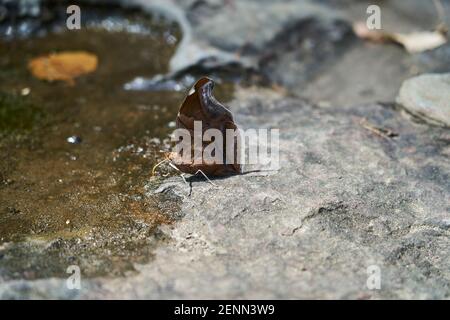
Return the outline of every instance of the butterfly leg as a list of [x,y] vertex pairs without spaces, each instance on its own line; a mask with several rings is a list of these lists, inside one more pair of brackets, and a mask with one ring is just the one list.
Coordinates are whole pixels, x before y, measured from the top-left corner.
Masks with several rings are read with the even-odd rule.
[[184,175],[186,174],[182,173],[181,172],[180,176],[183,180],[185,184],[189,185],[188,184],[188,183],[185,178]]
[[180,171],[182,170],[180,170],[173,164],[169,161],[169,166],[176,170],[176,171],[180,173],[180,176],[183,180],[185,184],[189,185],[184,176],[185,174]]
[[194,174],[197,175],[199,173],[200,173],[206,178],[209,183],[216,187],[219,187],[214,183],[212,182],[202,170],[196,170],[198,171]]
[[[184,176],[185,174],[180,171],[174,164],[169,161],[170,160],[165,159],[156,165],[155,166],[152,171],[154,172],[157,166],[161,165],[163,163],[168,161],[168,165],[180,173],[180,175],[183,180],[185,184],[188,184]],[[216,187],[219,187],[214,183],[212,182],[202,170],[196,170],[198,171],[194,174],[196,175],[199,173],[201,173],[206,179],[209,183]]]

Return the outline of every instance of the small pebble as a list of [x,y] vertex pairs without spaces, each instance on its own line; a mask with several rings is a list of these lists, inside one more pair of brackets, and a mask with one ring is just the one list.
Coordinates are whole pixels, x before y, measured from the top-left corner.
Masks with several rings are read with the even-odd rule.
[[177,38],[173,35],[169,33],[165,33],[165,38],[166,42],[170,45],[175,45],[177,42]]
[[25,87],[27,88],[23,88],[21,91],[21,95],[23,96],[25,96],[29,95],[31,90],[29,89],[31,88]]
[[77,136],[71,136],[67,138],[67,142],[73,144],[80,144],[82,141],[81,137]]

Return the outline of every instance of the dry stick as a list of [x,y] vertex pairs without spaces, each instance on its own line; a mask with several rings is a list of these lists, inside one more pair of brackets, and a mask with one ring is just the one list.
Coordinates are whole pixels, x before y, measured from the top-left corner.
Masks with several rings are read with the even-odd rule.
[[364,128],[372,132],[377,135],[386,139],[392,138],[398,136],[398,134],[389,129],[381,128],[379,128],[369,123],[368,123],[366,119],[364,119],[360,121],[360,125]]

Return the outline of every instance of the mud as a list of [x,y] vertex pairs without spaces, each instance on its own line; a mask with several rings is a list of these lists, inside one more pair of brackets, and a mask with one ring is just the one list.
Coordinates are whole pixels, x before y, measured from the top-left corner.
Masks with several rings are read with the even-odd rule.
[[[169,224],[178,218],[171,214],[176,211],[178,201],[167,196],[145,197],[144,182],[150,178],[152,166],[164,156],[161,150],[167,148],[170,121],[174,120],[185,93],[176,91],[136,92],[123,90],[123,84],[141,74],[155,75],[167,72],[168,62],[181,36],[177,26],[172,22],[131,9],[121,10],[95,6],[83,11],[85,17],[82,30],[71,31],[58,29],[58,21],[61,17],[62,7],[50,10],[56,15],[42,22],[39,18],[15,21],[17,25],[29,25],[28,32],[19,32],[22,28],[16,27],[13,39],[3,34],[0,47],[0,180],[0,279],[23,278],[30,279],[53,276],[64,277],[67,265],[76,264],[82,267],[86,276],[117,275],[133,269],[133,262],[143,263],[151,259],[153,246],[163,239],[157,235],[156,227],[162,223]],[[27,69],[27,63],[33,57],[66,50],[82,50],[97,54],[100,66],[94,73],[78,78],[74,86],[59,82],[50,83],[34,79]],[[223,98],[229,97],[233,86],[224,86],[227,90],[217,93]],[[78,144],[69,143],[68,137],[76,137]]]

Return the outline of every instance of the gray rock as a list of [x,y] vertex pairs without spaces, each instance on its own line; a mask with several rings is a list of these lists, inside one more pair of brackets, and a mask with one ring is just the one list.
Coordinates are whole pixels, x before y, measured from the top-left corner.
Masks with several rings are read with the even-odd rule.
[[[255,168],[245,167],[246,174],[215,181],[219,189],[200,179],[192,179],[192,190],[178,177],[170,178],[157,192],[170,190],[183,198],[182,219],[172,227],[163,230],[173,240],[158,249],[153,263],[139,267],[140,274],[127,279],[97,280],[97,290],[83,293],[82,297],[96,297],[201,298],[450,298],[450,234],[448,228],[450,187],[448,183],[450,170],[448,132],[444,129],[406,121],[392,105],[371,104],[340,108],[334,107],[321,108],[295,98],[287,98],[272,91],[247,89],[238,91],[230,106],[243,128],[276,127],[281,129],[280,141],[281,169],[276,172],[248,172]],[[381,290],[369,290],[366,285],[368,267],[374,265],[381,269]],[[391,129],[399,135],[395,138],[381,137],[359,124],[362,118],[375,127]]]
[[140,5],[142,9],[161,14],[177,22],[182,30],[183,37],[170,63],[169,75],[174,75],[192,66],[197,65],[212,68],[234,63],[238,63],[246,68],[258,68],[262,56],[269,54],[265,49],[272,44],[271,42],[293,24],[313,18],[330,22],[342,16],[337,12],[329,9],[322,4],[317,4],[310,0],[291,1],[285,0],[277,2],[269,1],[262,2],[257,0],[227,2],[211,0],[206,1],[152,0],[132,0],[131,3]]
[[[148,196],[158,192],[174,193],[183,199],[180,222],[160,228],[171,240],[158,247],[151,263],[137,266],[139,273],[117,278],[82,279],[82,291],[72,295],[76,298],[226,298],[348,298],[352,299],[391,298],[449,299],[450,295],[450,271],[449,194],[450,150],[447,142],[450,135],[446,129],[408,121],[391,105],[371,104],[348,107],[317,107],[297,98],[288,98],[271,90],[241,89],[236,92],[235,100],[229,104],[242,128],[276,127],[281,129],[280,142],[281,170],[274,172],[248,172],[255,168],[245,167],[245,174],[215,181],[217,188],[200,178],[191,178],[192,190],[178,177],[171,178],[158,187],[149,182]],[[72,294],[61,288],[62,284],[51,280],[27,281],[25,286],[12,281],[0,285],[0,297],[67,297]],[[366,285],[368,277],[367,268],[374,265],[381,270],[381,290],[370,290]],[[374,128],[390,129],[399,135],[394,138],[378,135],[360,124],[363,119]]]
[[[304,0],[296,1],[284,0],[275,2],[255,0],[242,1],[192,0],[132,0],[147,10],[160,13],[178,22],[183,32],[183,38],[171,60],[169,74],[164,77],[169,80],[161,85],[170,84],[171,79],[195,66],[203,67],[202,74],[214,73],[218,68],[232,64],[240,65],[242,69],[237,75],[243,75],[247,69],[255,70],[269,80],[288,89],[290,93],[300,97],[305,97],[317,103],[329,103],[342,105],[394,100],[403,81],[418,73],[448,71],[448,52],[441,48],[416,56],[411,56],[401,48],[393,45],[373,45],[356,38],[351,31],[352,22],[367,19],[366,8],[373,2],[350,0],[343,1],[327,0],[318,1]],[[433,21],[437,23],[434,6],[418,0],[410,0],[404,5],[388,2],[380,4],[383,14],[383,28],[393,32],[408,32],[416,28],[426,30]],[[151,78],[144,74],[128,84],[129,89],[138,90],[154,88],[155,80],[160,81],[159,77]],[[418,20],[411,12],[424,12]],[[175,78],[177,86],[181,82]]]
[[445,73],[450,72],[450,45],[448,42],[447,44],[433,50],[424,52],[416,57],[417,63],[419,70],[425,70],[421,73]]
[[407,111],[433,124],[446,126],[450,126],[450,73],[446,74],[426,74],[412,78],[404,82],[397,98],[397,102],[403,106]]
[[[200,178],[190,178],[192,189],[179,177],[168,178],[159,186],[149,180],[147,196],[163,192],[182,199],[179,222],[159,230],[170,239],[159,245],[151,262],[135,266],[140,272],[118,277],[83,279],[81,291],[68,291],[62,279],[0,281],[0,298],[145,298],[158,299],[209,298],[289,299],[300,298],[343,298],[358,299],[387,298],[450,299],[450,222],[450,153],[448,129],[414,122],[404,118],[393,105],[373,102],[380,98],[392,101],[409,65],[402,50],[394,47],[368,46],[360,42],[351,51],[325,56],[326,66],[316,72],[314,66],[321,62],[313,59],[309,66],[296,53],[309,57],[302,46],[293,46],[288,56],[278,55],[268,70],[292,89],[312,78],[320,77],[308,85],[308,98],[314,94],[318,101],[325,98],[332,103],[317,104],[267,89],[238,89],[230,106],[242,128],[280,128],[280,170],[271,172],[250,172],[256,168],[245,167],[245,174],[215,181],[219,189]],[[190,35],[174,57],[172,68],[176,70],[210,55],[225,63],[230,52],[246,47],[246,39],[254,39],[253,53],[258,57],[269,42],[279,36],[277,44],[283,43],[282,33],[287,24],[304,22],[307,15],[296,10],[297,2],[266,2],[257,8],[254,1],[238,2],[236,14],[229,7],[222,18],[220,14],[225,2],[208,0],[199,8],[196,1],[179,1],[179,12],[159,1],[135,0],[148,9],[166,11],[184,24],[183,31]],[[381,290],[371,290],[367,287],[368,267],[376,265],[381,269]],[[341,42],[327,41],[332,32],[325,32],[324,42],[333,54]],[[311,24],[329,31],[334,19]],[[308,71],[308,79],[295,77],[295,66]],[[359,93],[373,87],[375,93],[364,95],[365,104],[361,104]],[[266,30],[258,28],[271,19],[270,10],[275,13]],[[303,30],[291,30],[294,40]],[[182,52],[194,52],[189,59]],[[228,21],[233,21],[224,29],[220,28]],[[289,10],[289,16],[282,15],[283,10]],[[395,134],[385,136],[386,129]],[[249,15],[239,19],[244,11]],[[262,17],[253,17],[259,11]]]

